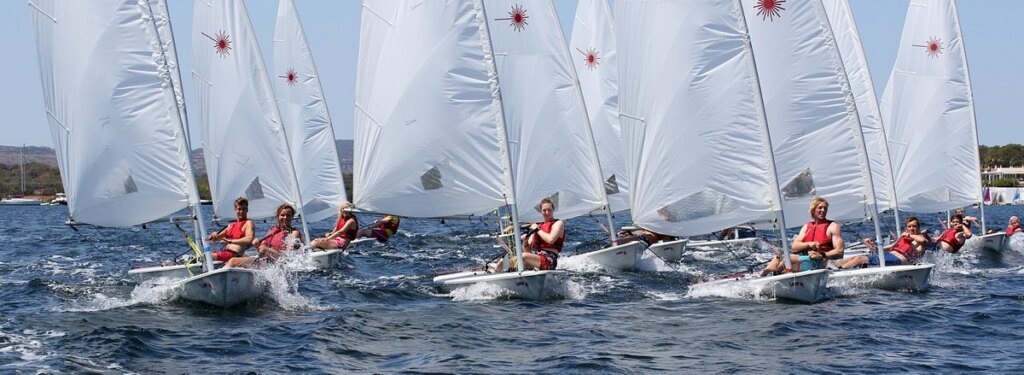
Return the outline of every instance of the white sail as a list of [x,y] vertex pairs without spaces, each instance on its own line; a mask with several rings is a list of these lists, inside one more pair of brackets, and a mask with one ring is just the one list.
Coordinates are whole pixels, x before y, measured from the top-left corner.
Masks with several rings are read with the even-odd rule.
[[575,74],[553,4],[548,0],[483,0],[496,61],[518,199],[520,219],[526,221],[538,221],[542,219],[538,204],[542,198],[550,197],[554,200],[556,215],[561,218],[569,218],[590,213],[604,206],[604,186],[588,125],[588,119],[576,82]]
[[431,217],[485,213],[508,203],[515,203],[506,166],[504,130],[501,126],[501,107],[486,28],[482,25],[483,11],[478,2],[462,1],[454,3],[368,0],[363,3],[356,85],[354,203],[362,209],[416,217]]
[[290,144],[290,148],[303,200],[303,211],[307,221],[319,221],[334,215],[342,202],[347,199],[335,141],[335,136],[318,75],[297,11],[292,0],[280,0],[274,39],[274,80],[279,109]]
[[633,219],[638,225],[663,233],[684,236],[707,233],[746,222],[773,218],[780,209],[765,118],[757,88],[758,84],[738,2],[731,0],[698,2],[653,2],[618,0],[616,6],[621,118],[627,166],[631,183],[631,206]]
[[829,199],[829,218],[835,220],[864,219],[876,214],[869,166],[854,98],[844,72],[843,63],[821,1],[779,2],[775,1],[743,0],[743,10],[746,15],[769,125],[779,179],[782,190],[787,223],[793,227],[809,220],[808,208],[810,199],[816,195]]
[[53,135],[63,182],[69,199],[69,212],[73,220],[103,226],[122,227],[144,223],[166,216],[189,206],[190,201],[197,202],[184,129],[180,96],[175,94],[178,84],[173,54],[173,45],[163,3],[137,0],[110,0],[79,2],[35,1],[29,2],[34,25],[47,115]]
[[922,1],[912,0],[909,6],[895,64],[881,100],[881,112],[889,143],[900,209],[915,212],[936,212],[971,205],[981,201],[979,160],[974,109],[965,51],[954,2],[949,0]]
[[881,116],[867,60],[855,21],[848,0],[822,0],[843,61],[850,86],[854,96],[868,154],[876,198],[879,210],[895,210],[895,195],[892,171],[887,142],[881,120]]
[[629,195],[621,132],[618,115],[618,78],[615,38],[611,13],[606,0],[581,0],[577,6],[572,35],[569,46],[585,101],[602,169],[602,175],[610,207],[613,212],[629,209]]
[[202,126],[203,147],[215,213],[219,217],[234,217],[233,202],[237,197],[248,197],[250,218],[272,217],[277,206],[283,203],[297,204],[299,194],[293,178],[289,149],[274,95],[244,4],[239,0],[197,0],[194,4],[192,56],[194,81]]

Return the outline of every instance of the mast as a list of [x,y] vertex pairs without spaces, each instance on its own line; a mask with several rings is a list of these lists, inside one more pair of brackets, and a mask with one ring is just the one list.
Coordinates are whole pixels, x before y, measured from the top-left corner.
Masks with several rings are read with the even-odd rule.
[[973,94],[973,90],[970,78],[970,71],[966,55],[966,48],[963,42],[963,35],[959,18],[959,14],[955,0],[949,1],[953,11],[956,32],[961,42],[960,45],[963,50],[962,57],[964,68],[964,77],[967,88],[969,106],[971,113],[971,120],[974,128],[973,137],[975,148],[975,165],[978,166],[979,178],[979,201],[981,232],[982,236],[986,233],[984,201],[984,188],[980,176],[981,168],[979,147],[977,122]]
[[520,274],[526,269],[523,260],[523,246],[521,237],[518,233],[519,220],[511,154],[509,150],[507,129],[504,116],[504,105],[501,96],[501,88],[489,27],[487,23],[486,7],[482,0],[476,0],[479,11],[478,21],[483,32],[480,36],[488,38],[482,42],[485,50],[485,55],[489,56],[490,66],[493,70],[492,83],[493,92],[492,97],[497,99],[498,103],[497,123],[498,127],[497,135],[499,139],[500,152],[504,156],[502,161],[505,165],[505,172],[506,198],[510,198],[509,206],[511,211],[513,226],[513,236],[518,270]]
[[[176,82],[172,76],[168,79],[175,105],[179,110],[174,112],[178,119],[179,129],[181,135],[182,145],[185,149],[186,181],[189,191],[188,201],[193,218],[193,229],[197,231],[203,250],[204,258],[204,269],[208,272],[213,270],[213,260],[210,254],[210,246],[208,242],[207,233],[203,219],[199,193],[190,154],[191,150],[187,121],[187,110],[183,103],[178,104],[174,83],[181,82],[180,71],[176,69],[174,73],[168,69],[169,74],[179,74]],[[165,48],[165,44],[161,38],[152,7],[152,3],[147,1],[146,5],[150,14],[150,19],[160,46],[160,58],[165,68],[169,67],[169,63]],[[168,6],[165,1],[160,1],[167,18],[168,31],[173,35],[173,30],[170,19]],[[177,57],[176,44],[174,44],[175,55]]]
[[748,37],[745,40],[745,46],[750,55],[749,64],[755,80],[756,84],[753,88],[757,96],[764,125],[767,155],[769,162],[769,167],[773,177],[775,191],[778,208],[779,229],[781,240],[780,250],[783,252],[779,255],[782,259],[787,269],[792,270],[792,263],[790,258],[791,250],[791,246],[787,246],[788,238],[786,234],[786,229],[785,216],[783,210],[783,201],[780,181],[776,168],[776,162],[774,156],[774,148],[772,144],[764,101],[761,91],[761,81],[756,66],[756,59],[749,36],[749,29],[747,23],[747,18],[742,4],[742,0],[735,0],[740,10],[740,14],[743,20],[743,27]]
[[25,169],[25,164],[24,153],[25,145],[24,143],[20,153],[20,167],[21,187],[20,185],[21,191],[21,195],[24,196],[26,188]]
[[[604,180],[600,161],[586,103],[583,97],[582,90],[576,69],[574,64],[570,61],[568,64],[572,72],[574,85],[576,96],[582,108],[583,118],[585,125],[586,136],[589,141],[590,151],[596,162],[593,167],[596,169],[596,180],[602,201],[604,211],[608,225],[608,233],[612,246],[617,245],[617,240],[615,234],[615,228],[608,199],[607,192],[604,186]],[[559,24],[558,33],[564,53],[563,55],[571,59],[571,52],[568,48],[564,36],[564,32]],[[551,8],[552,14],[557,14],[551,1],[548,1],[548,6]]]

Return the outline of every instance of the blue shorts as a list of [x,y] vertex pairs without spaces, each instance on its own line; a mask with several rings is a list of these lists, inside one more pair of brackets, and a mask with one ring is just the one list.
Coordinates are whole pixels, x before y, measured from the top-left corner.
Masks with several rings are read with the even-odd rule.
[[800,271],[806,271],[816,269],[821,269],[825,268],[825,258],[815,260],[806,255],[800,255],[799,258],[801,265]]
[[[884,252],[885,260],[885,266],[898,265],[902,265],[902,261],[895,255],[889,252]],[[880,264],[877,255],[871,254],[867,255],[868,259],[868,265],[875,266]]]

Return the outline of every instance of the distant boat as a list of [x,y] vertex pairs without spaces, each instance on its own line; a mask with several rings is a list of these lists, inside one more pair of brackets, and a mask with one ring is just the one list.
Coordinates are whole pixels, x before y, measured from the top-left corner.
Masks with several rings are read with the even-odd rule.
[[0,205],[40,205],[44,202],[35,198],[27,198],[23,197],[26,189],[26,179],[24,153],[24,145],[23,145],[20,162],[21,196],[19,197],[11,197],[0,200]]
[[13,197],[0,200],[0,205],[20,206],[25,205],[33,205],[37,206],[42,204],[42,201],[38,199],[32,198]]

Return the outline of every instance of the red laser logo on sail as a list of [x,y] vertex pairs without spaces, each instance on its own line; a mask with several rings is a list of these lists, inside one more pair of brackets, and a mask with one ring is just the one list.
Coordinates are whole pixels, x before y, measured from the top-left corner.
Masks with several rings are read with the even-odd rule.
[[940,39],[936,37],[932,37],[926,44],[922,45],[916,44],[912,46],[925,48],[925,53],[929,55],[929,57],[933,58],[937,58],[941,54],[944,48]]
[[584,55],[584,62],[586,66],[589,70],[596,70],[599,64],[600,57],[598,57],[599,52],[595,48],[591,47],[586,51],[576,48],[578,52]]
[[289,68],[285,75],[279,76],[280,78],[284,78],[289,86],[293,86],[296,84],[297,80],[297,74],[293,68]]
[[781,11],[786,9],[780,5],[786,2],[786,0],[758,0],[755,5],[754,8],[758,10],[756,15],[761,16],[763,20],[767,20],[774,21],[775,16],[781,18]]
[[510,26],[516,31],[522,31],[528,23],[526,19],[531,18],[526,15],[526,10],[522,6],[517,4],[513,6],[511,11],[508,12],[509,17],[505,18],[496,18],[495,21],[506,20],[511,21]]
[[217,33],[215,38],[205,33],[201,34],[214,42],[214,46],[217,52],[221,57],[225,57],[226,55],[230,54],[231,47],[230,46],[231,42],[228,35],[222,30]]

